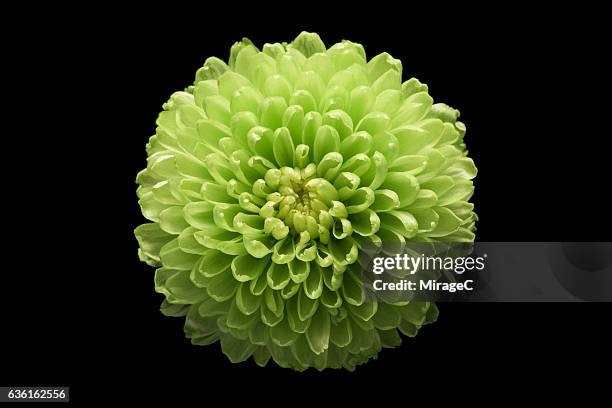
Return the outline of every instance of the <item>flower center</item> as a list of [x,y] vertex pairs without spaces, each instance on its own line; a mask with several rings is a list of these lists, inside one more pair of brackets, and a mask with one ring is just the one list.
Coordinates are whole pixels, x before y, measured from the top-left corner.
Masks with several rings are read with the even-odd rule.
[[267,201],[261,208],[260,215],[266,219],[266,224],[271,233],[278,239],[284,236],[290,231],[294,234],[300,234],[307,231],[311,240],[327,233],[334,222],[328,212],[333,205],[333,201],[338,200],[338,194],[336,188],[326,179],[318,177],[316,166],[312,163],[303,168],[282,167],[281,169],[271,169],[266,172],[264,180],[269,192],[266,197]]

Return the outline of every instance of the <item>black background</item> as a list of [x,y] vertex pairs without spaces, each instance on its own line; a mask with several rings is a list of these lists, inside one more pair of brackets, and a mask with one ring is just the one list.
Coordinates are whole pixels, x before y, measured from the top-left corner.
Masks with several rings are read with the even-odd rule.
[[[251,362],[232,365],[216,346],[194,347],[183,337],[182,319],[163,317],[158,309],[162,296],[153,291],[153,269],[138,261],[133,229],[143,222],[135,193],[134,175],[145,166],[145,142],[154,133],[156,116],[170,93],[191,84],[195,71],[208,56],[228,57],[231,44],[246,35],[259,47],[265,42],[290,41],[302,30],[318,32],[328,46],[345,38],[363,44],[369,57],[385,51],[402,60],[405,80],[413,75],[427,84],[434,99],[459,109],[468,129],[465,142],[479,169],[474,200],[479,217],[477,239],[483,241],[610,241],[608,149],[609,108],[594,97],[606,91],[598,76],[604,72],[605,36],[596,11],[483,9],[469,19],[450,10],[419,11],[385,5],[386,18],[354,5],[355,15],[323,8],[297,19],[294,9],[252,12],[237,7],[231,13],[195,8],[153,19],[141,13],[86,11],[65,31],[53,23],[47,33],[59,34],[52,47],[41,51],[40,59],[57,65],[58,47],[83,36],[69,55],[77,60],[60,69],[70,106],[85,111],[72,121],[68,108],[59,122],[52,122],[35,152],[39,165],[29,170],[37,177],[37,193],[21,206],[35,226],[25,228],[16,219],[7,220],[19,243],[9,251],[16,265],[5,271],[2,342],[1,385],[70,385],[72,401],[85,402],[118,395],[132,399],[164,399],[193,398],[205,403],[218,396],[229,402],[242,398],[289,403],[297,399],[309,402],[389,391],[407,401],[433,387],[443,390],[461,385],[470,396],[494,386],[514,397],[547,384],[570,384],[610,365],[610,304],[441,304],[439,322],[422,329],[418,336],[352,372],[335,371],[295,373],[270,364],[263,370]],[[434,404],[444,393],[427,394]]]

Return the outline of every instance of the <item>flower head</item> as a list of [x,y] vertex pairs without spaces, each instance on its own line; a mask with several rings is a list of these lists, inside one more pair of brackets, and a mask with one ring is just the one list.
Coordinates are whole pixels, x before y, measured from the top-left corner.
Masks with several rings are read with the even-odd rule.
[[228,63],[211,56],[197,72],[194,85],[173,94],[158,117],[156,133],[147,144],[148,166],[137,175],[139,201],[144,216],[151,221],[136,228],[140,259],[157,268],[155,275],[155,289],[166,296],[161,312],[173,316],[185,316],[185,332],[194,344],[206,345],[220,341],[223,352],[235,363],[252,357],[262,366],[271,358],[279,365],[296,369],[335,367],[351,369],[377,355],[382,348],[400,345],[399,332],[411,336],[438,315],[433,302],[366,302],[357,259],[364,246],[415,241],[473,241],[475,216],[469,200],[473,192],[474,162],[467,157],[464,142],[465,126],[457,120],[460,112],[443,104],[434,104],[426,86],[413,78],[402,83],[402,63],[385,52],[367,61],[363,46],[346,40],[327,49],[317,34],[303,32],[291,43],[266,44],[260,52],[247,38],[232,46]]

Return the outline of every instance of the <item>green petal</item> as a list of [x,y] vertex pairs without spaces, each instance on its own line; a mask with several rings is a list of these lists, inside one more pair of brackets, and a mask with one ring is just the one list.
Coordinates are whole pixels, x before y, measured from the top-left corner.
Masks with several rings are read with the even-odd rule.
[[214,299],[219,302],[227,300],[233,297],[236,291],[238,286],[238,282],[234,279],[232,275],[228,273],[222,273],[212,278],[210,278],[209,283],[206,289],[209,295]]
[[417,194],[416,199],[406,208],[413,209],[419,209],[428,208],[437,204],[438,198],[437,194],[434,191],[422,188],[421,188]]
[[300,334],[292,330],[288,322],[288,318],[286,317],[276,325],[270,328],[270,336],[273,342],[279,346],[288,346],[295,342]]
[[372,91],[377,95],[381,94],[384,91],[389,89],[394,90],[401,91],[401,74],[395,70],[388,70],[377,79],[376,81],[372,83]]
[[304,117],[305,115],[303,106],[298,105],[292,105],[288,107],[283,116],[283,126],[288,129],[293,141],[293,144],[296,146],[302,143],[302,138],[305,119]]
[[280,264],[272,263],[269,268],[267,272],[267,280],[268,284],[272,289],[279,290],[284,288],[290,281],[289,269],[286,264]]
[[377,212],[383,212],[390,211],[399,207],[400,206],[400,202],[398,194],[395,191],[387,189],[384,189],[375,191],[375,200],[370,209]]
[[304,283],[304,292],[309,298],[313,299],[317,299],[320,297],[323,290],[323,278],[322,273],[320,268],[317,264],[313,264]]
[[411,209],[410,212],[416,219],[418,224],[418,232],[421,233],[425,232],[429,232],[435,229],[437,225],[439,218],[438,213],[431,208],[426,208],[422,209]]
[[389,305],[382,302],[378,304],[378,310],[373,317],[374,324],[378,329],[383,330],[391,330],[397,327],[401,323],[402,316],[395,306]]
[[380,152],[376,151],[372,156],[370,168],[367,172],[361,176],[362,180],[362,184],[368,186],[373,190],[377,189],[382,185],[385,180],[387,176],[388,167],[388,163],[384,155]]
[[295,294],[297,294],[300,288],[301,288],[301,284],[300,283],[296,283],[292,281],[288,281],[290,282],[281,290],[281,294],[282,298],[286,300],[289,299],[293,298]]
[[328,125],[335,129],[338,133],[341,141],[342,140],[353,134],[353,123],[351,117],[347,113],[342,110],[336,109],[338,110],[332,110],[328,112],[323,115],[323,124]]
[[395,71],[401,74],[402,72],[402,64],[400,60],[393,58],[389,53],[384,52],[374,57],[367,63],[368,75],[371,82],[375,81],[381,76],[388,71],[391,70]]
[[269,330],[268,326],[262,323],[258,323],[250,328],[248,336],[251,342],[256,345],[262,346],[266,346],[268,342],[269,338]]
[[455,161],[447,170],[446,173],[451,176],[463,178],[467,179],[471,179],[475,178],[477,173],[477,169],[472,159],[465,157]]
[[425,321],[426,317],[426,313],[429,307],[429,302],[412,302],[407,305],[400,308],[400,312],[402,315],[403,319],[417,326],[422,325]]
[[273,248],[272,261],[275,263],[280,264],[287,263],[291,261],[295,258],[295,245],[292,237],[290,236],[276,243]]
[[320,298],[321,304],[330,309],[339,308],[342,304],[342,298],[340,294],[337,290],[335,291],[329,290],[327,286],[323,288],[322,293]]
[[258,321],[258,316],[254,314],[247,315],[242,312],[235,302],[232,302],[229,309],[227,316],[227,326],[231,328],[243,330],[248,329]]
[[286,307],[288,322],[291,329],[297,333],[305,333],[309,326],[310,322],[310,317],[303,320],[301,319],[299,314],[298,307],[299,302],[298,297],[292,297],[287,303]]
[[199,264],[198,269],[199,273],[208,278],[215,276],[227,271],[235,257],[216,250],[208,249],[204,253]]
[[335,180],[338,174],[343,163],[343,158],[341,154],[337,152],[329,152],[322,158],[317,167],[317,175],[327,180],[331,181]]
[[209,96],[204,98],[204,107],[207,116],[211,119],[226,125],[230,124],[231,115],[230,110],[230,104],[228,100],[222,96]]
[[402,95],[400,90],[396,89],[388,89],[377,95],[373,108],[374,111],[384,112],[392,116],[393,116],[400,106],[402,101]]
[[274,96],[281,97],[288,102],[290,98],[292,91],[292,87],[290,83],[281,75],[276,74],[271,76],[266,79],[264,84],[263,91],[266,96]]
[[428,87],[426,84],[422,84],[418,79],[414,78],[410,78],[409,80],[405,81],[402,85],[402,92],[404,97],[407,98],[412,95],[419,92],[428,92]]
[[325,155],[330,152],[338,152],[340,147],[340,137],[337,131],[332,127],[328,125],[323,125],[318,128],[315,138],[313,151],[314,155],[314,162],[318,164]]
[[190,309],[191,305],[185,304],[175,304],[169,303],[165,298],[160,306],[160,310],[165,316],[174,317],[181,317],[186,315]]
[[276,243],[276,240],[269,236],[264,237],[244,237],[244,245],[247,252],[251,255],[256,258],[262,258],[268,254],[272,253],[274,244]]
[[271,356],[271,355],[267,348],[265,347],[258,347],[253,354],[253,358],[256,364],[261,367],[265,367]]
[[312,318],[310,326],[306,333],[306,338],[311,350],[317,355],[323,353],[329,347],[330,331],[330,320],[328,312],[323,308],[319,308],[316,314]]
[[405,99],[402,105],[396,115],[393,119],[392,124],[395,126],[400,126],[405,124],[409,124],[417,122],[425,116],[431,108],[433,100],[427,92],[420,92],[411,95]]
[[224,354],[229,358],[232,363],[236,363],[240,362],[245,361],[252,355],[255,350],[255,346],[250,343],[249,341],[236,339],[230,335],[225,335],[221,337],[221,347]]
[[225,62],[216,57],[210,57],[206,59],[204,65],[196,71],[196,76],[195,83],[206,80],[216,79],[224,72],[228,70],[228,67]]
[[403,211],[390,211],[379,215],[381,223],[387,229],[395,232],[407,238],[413,237],[418,232],[418,224],[416,219],[411,213]]
[[330,241],[329,246],[330,252],[334,259],[334,262],[342,265],[346,265],[351,264],[357,260],[358,249],[353,240],[349,237],[343,239]]
[[378,216],[375,212],[370,209],[366,209],[361,212],[356,214],[351,214],[350,221],[352,225],[352,229],[359,234],[365,236],[369,236],[375,234],[378,230],[380,226],[380,220]]
[[[312,113],[319,116],[321,120],[320,113],[315,111],[318,109],[318,105],[313,95],[308,91],[304,89],[298,89],[292,93],[290,100],[290,105],[298,105],[302,107],[305,113]],[[304,128],[306,129],[306,120]],[[307,143],[305,144],[312,145]]]
[[195,286],[189,277],[189,272],[185,271],[180,271],[168,268],[158,268],[155,274],[155,288],[156,292],[165,294],[169,303],[190,304],[200,303],[206,296],[206,292],[202,289]]
[[438,214],[439,218],[438,223],[436,227],[433,231],[426,233],[427,236],[432,237],[443,237],[450,234],[454,232],[459,228],[463,221],[458,217],[450,210],[444,207],[433,207],[434,211]]
[[298,283],[304,282],[309,275],[310,271],[310,263],[301,261],[297,259],[293,259],[295,260],[290,261],[288,265],[289,273],[290,277],[293,282]]
[[262,94],[251,86],[242,86],[235,91],[228,99],[230,99],[230,110],[233,115],[230,123],[233,128],[236,114],[244,113],[259,114],[259,107],[264,98]]
[[348,159],[351,158],[357,154],[367,154],[371,150],[372,144],[372,136],[367,132],[363,131],[359,131],[347,137],[341,142],[340,151],[342,154],[342,156]]
[[260,314],[262,322],[267,326],[272,327],[280,323],[284,317],[284,313],[282,309],[281,309],[279,314],[277,314],[272,311],[267,307],[265,301],[260,308]]
[[236,293],[236,305],[243,314],[248,315],[255,313],[259,308],[261,304],[262,297],[253,295],[249,289],[250,283],[245,282],[241,283]]
[[352,334],[351,325],[348,319],[345,318],[341,321],[337,323],[331,325],[330,334],[330,341],[334,344],[339,347],[345,347],[352,342]]
[[402,340],[395,328],[390,330],[378,330],[378,334],[380,338],[381,344],[384,348],[393,348],[402,344]]
[[309,346],[305,336],[299,336],[297,340],[291,345],[291,349],[292,353],[300,364],[307,366],[311,365],[313,354]]
[[251,281],[255,279],[267,269],[269,262],[269,257],[258,259],[251,256],[252,255],[245,254],[234,258],[231,264],[232,273],[236,280],[243,282]]
[[251,281],[250,280],[249,289],[252,294],[256,296],[261,296],[268,287],[267,278],[266,274],[260,274],[257,278]]
[[375,196],[374,191],[370,188],[366,187],[358,188],[352,196],[346,200],[346,210],[349,214],[353,214],[358,213],[364,210],[369,207],[373,204],[375,200]]
[[351,90],[350,97],[350,102],[347,111],[355,123],[356,122],[360,121],[367,113],[371,111],[371,108],[375,100],[375,96],[373,92],[370,87],[366,86],[359,86]]
[[353,316],[363,321],[368,321],[377,313],[378,307],[378,303],[374,301],[367,301],[362,303],[362,304],[358,306],[354,306],[349,304],[348,307]]
[[309,57],[316,53],[321,52],[325,52],[326,48],[323,42],[318,34],[303,31],[291,42],[291,46],[300,51],[304,56]]
[[316,312],[318,304],[318,299],[311,299],[305,294],[304,290],[301,290],[298,295],[297,302],[297,307],[298,315],[300,320],[304,321],[311,317]]
[[407,172],[390,172],[381,186],[384,189],[392,190],[396,192],[400,201],[400,207],[404,207],[411,204],[415,200],[419,190],[419,184],[416,178],[411,174]]
[[295,147],[289,129],[284,127],[276,129],[274,133],[274,144],[273,149],[274,155],[276,162],[279,166],[286,166],[293,167],[293,159]]
[[200,255],[207,253],[208,249],[197,242],[194,235],[197,230],[192,227],[188,227],[179,235],[178,240],[178,244],[180,249],[185,252],[188,253]]
[[154,262],[160,262],[159,254],[162,247],[175,237],[163,231],[157,223],[149,223],[141,225],[134,230],[135,235],[139,244],[140,249],[146,257]]
[[[326,88],[323,81],[316,72],[312,71],[303,71],[299,76],[294,85],[294,90],[306,90],[313,96],[315,100],[320,100]],[[306,106],[305,109],[306,112]]]
[[170,268],[181,270],[190,270],[199,258],[199,256],[182,251],[178,245],[178,239],[174,239],[163,246],[160,250],[160,258],[163,265]]
[[345,301],[350,304],[357,306],[361,305],[365,299],[365,294],[362,286],[360,277],[358,272],[353,271],[350,267],[344,274],[342,289],[343,296]]
[[454,187],[455,183],[452,177],[444,175],[445,176],[440,176],[432,179],[422,184],[422,188],[425,189],[432,190],[438,198],[443,195]]
[[220,75],[218,79],[218,84],[219,94],[223,96],[228,100],[230,100],[235,91],[244,86],[250,86],[251,84],[249,80],[243,76],[233,71],[229,70]]

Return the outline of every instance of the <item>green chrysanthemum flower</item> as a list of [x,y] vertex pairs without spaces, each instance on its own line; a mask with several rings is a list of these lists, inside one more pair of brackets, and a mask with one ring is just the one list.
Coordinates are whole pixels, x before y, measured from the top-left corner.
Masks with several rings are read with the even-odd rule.
[[155,275],[155,289],[166,296],[161,312],[173,316],[186,316],[185,332],[194,344],[205,345],[220,341],[223,352],[235,363],[252,357],[261,366],[271,358],[281,366],[301,370],[311,367],[355,368],[385,348],[400,345],[399,332],[413,337],[420,327],[436,319],[438,309],[430,302],[382,303],[365,300],[357,258],[363,246],[382,243],[473,241],[475,216],[470,202],[476,168],[466,154],[463,138],[466,127],[457,120],[459,112],[443,104],[433,105],[426,86],[414,78],[402,83],[402,63],[384,52],[367,62],[363,46],[345,40],[327,49],[318,35],[302,32],[291,44],[265,44],[261,52],[246,38],[232,47],[228,64],[211,56],[197,72],[194,85],[172,95],[157,121],[158,129],[147,145],[148,166],[137,176],[139,200],[144,216],[152,222],[136,228],[140,259],[158,268]]

